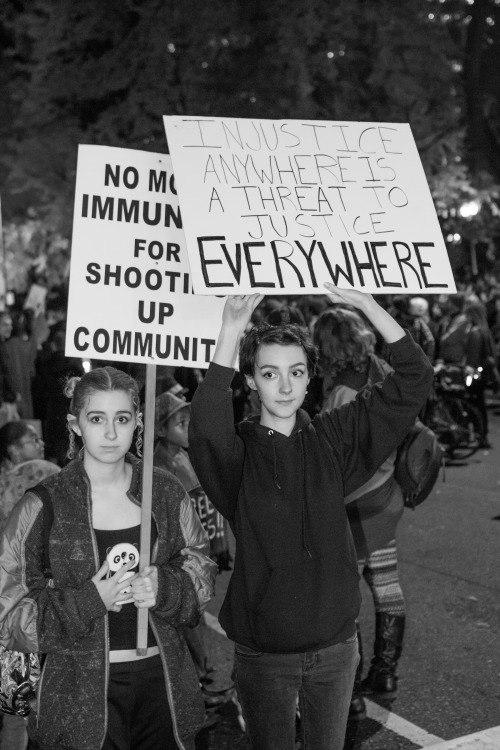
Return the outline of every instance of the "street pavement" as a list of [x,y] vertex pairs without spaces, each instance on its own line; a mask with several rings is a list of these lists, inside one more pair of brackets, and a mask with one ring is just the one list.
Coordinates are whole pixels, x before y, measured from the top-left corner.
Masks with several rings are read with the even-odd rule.
[[[500,414],[494,414],[499,404],[491,403],[490,428],[491,450],[481,450],[462,464],[446,466],[444,482],[441,475],[430,497],[415,510],[405,510],[398,532],[400,572],[408,613],[404,650],[399,666],[399,689],[394,702],[369,702],[367,719],[348,725],[345,750],[412,750],[423,747],[491,750],[500,749],[500,729],[500,710]],[[214,722],[199,734],[196,750],[249,750],[248,740],[240,725],[236,702],[230,701],[209,712]],[[231,685],[232,645],[218,629],[217,616],[231,573],[223,573],[218,578],[216,596],[208,608],[210,650],[216,667],[214,688]],[[374,616],[369,588],[362,582],[363,601],[360,620],[367,662],[373,638]]]

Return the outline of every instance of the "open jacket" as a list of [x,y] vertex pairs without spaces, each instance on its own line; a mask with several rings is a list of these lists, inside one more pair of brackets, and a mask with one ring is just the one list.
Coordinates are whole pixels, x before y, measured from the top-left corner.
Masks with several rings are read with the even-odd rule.
[[292,433],[287,436],[260,424],[260,416],[234,425],[231,388],[233,369],[211,364],[192,401],[189,434],[190,455],[196,472],[211,501],[230,522],[236,538],[236,555],[233,573],[219,619],[230,639],[260,652],[297,653],[329,646],[353,636],[360,603],[356,555],[343,500],[370,478],[406,435],[429,393],[434,372],[428,360],[408,334],[390,346],[394,371],[382,382],[361,391],[352,402],[332,412],[316,416],[313,420],[300,409]]
[[[100,567],[95,536],[93,531],[90,483],[81,458],[77,458],[56,475],[42,482],[50,494],[54,510],[49,546],[52,581],[49,587],[43,573],[43,506],[39,498],[28,491],[11,513],[0,546],[0,643],[8,648],[46,654],[38,691],[37,712],[30,715],[30,734],[43,749],[100,750],[107,730],[108,643],[108,616],[104,603],[91,579]],[[152,511],[158,532],[151,563],[158,567],[158,593],[156,605],[149,610],[150,622],[161,654],[175,735],[179,748],[194,748],[194,735],[203,722],[203,704],[195,671],[184,640],[177,629],[179,625],[195,625],[213,590],[216,566],[207,556],[208,541],[189,499],[179,481],[165,470],[153,469]],[[133,470],[128,497],[140,505],[142,489],[142,462],[127,454]]]

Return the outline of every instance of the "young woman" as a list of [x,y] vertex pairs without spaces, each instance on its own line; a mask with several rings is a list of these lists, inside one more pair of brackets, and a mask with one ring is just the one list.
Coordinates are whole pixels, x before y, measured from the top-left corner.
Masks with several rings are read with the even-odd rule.
[[[358,655],[355,624],[360,602],[356,554],[344,506],[344,496],[362,485],[403,439],[427,397],[432,380],[432,368],[419,347],[369,295],[326,285],[332,299],[361,309],[379,331],[392,351],[394,374],[341,409],[310,419],[301,408],[315,361],[315,349],[307,333],[295,325],[260,325],[245,333],[252,311],[263,297],[256,295],[227,298],[214,358],[192,401],[189,443],[194,468],[210,499],[229,521],[237,539],[234,570],[220,614],[220,623],[235,644],[235,676],[253,750],[290,750],[294,749],[296,701],[299,694],[303,750],[342,750]],[[239,346],[240,369],[250,387],[258,392],[261,404],[260,415],[234,426],[230,383]]]
[[[138,563],[134,548],[139,543],[142,463],[129,453],[136,429],[140,443],[141,420],[137,384],[127,374],[108,366],[69,381],[67,392],[71,399],[68,418],[71,456],[76,455],[76,440],[82,441],[83,449],[59,474],[44,480],[54,511],[49,547],[52,579],[48,585],[42,571],[43,549],[43,506],[41,500],[29,491],[10,516],[0,550],[0,567],[8,573],[0,584],[0,642],[7,647],[46,655],[38,690],[37,711],[29,717],[29,732],[41,750],[72,747],[76,750],[140,750],[194,748],[194,735],[203,722],[203,706],[194,667],[178,627],[197,624],[200,611],[211,595],[216,565],[204,554],[208,551],[207,539],[180,482],[166,471],[155,469],[153,474],[152,523],[152,564],[126,580],[127,591],[121,577]],[[149,609],[148,649],[144,658],[136,654],[137,607]],[[117,545],[128,545],[127,564],[111,577],[108,553]]]
[[[359,570],[370,587],[376,614],[374,655],[367,679],[361,684],[363,665],[361,659],[358,665],[349,715],[352,720],[364,718],[366,710],[362,690],[369,692],[394,693],[397,687],[396,666],[401,653],[405,621],[405,604],[398,573],[396,541],[396,529],[404,509],[402,492],[394,477],[396,451],[392,452],[367,482],[345,498],[346,509],[355,545]],[[323,397],[322,410],[329,411],[353,400],[359,392],[367,386],[383,381],[392,370],[388,364],[374,354],[376,337],[356,310],[335,306],[320,315],[314,328],[314,339],[319,351],[319,369],[322,382]],[[361,652],[361,637],[358,629],[358,644]]]

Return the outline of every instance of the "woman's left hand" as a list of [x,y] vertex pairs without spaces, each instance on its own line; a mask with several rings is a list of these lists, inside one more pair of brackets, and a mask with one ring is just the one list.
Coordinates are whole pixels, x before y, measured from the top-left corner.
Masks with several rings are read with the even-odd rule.
[[324,286],[327,290],[328,295],[333,302],[352,306],[358,309],[362,309],[369,302],[374,302],[371,294],[354,289],[342,289],[329,282],[325,282]]
[[139,608],[150,608],[156,604],[158,588],[158,570],[156,566],[146,566],[141,572],[137,573],[131,581],[131,593],[134,599],[135,606]]

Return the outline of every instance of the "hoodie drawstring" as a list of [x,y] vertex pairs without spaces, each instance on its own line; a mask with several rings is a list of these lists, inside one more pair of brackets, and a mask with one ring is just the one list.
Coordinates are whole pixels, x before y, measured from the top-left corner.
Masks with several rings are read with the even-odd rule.
[[[305,469],[304,450],[302,438],[299,434],[301,457],[301,466],[303,481],[301,508],[302,517],[301,519],[302,547],[310,559],[312,559],[312,554],[307,542],[307,529],[308,525],[306,507],[306,484]],[[268,434],[271,438],[273,449],[273,479],[275,487],[280,491],[282,488],[278,481],[277,455],[273,429],[269,429]]]

